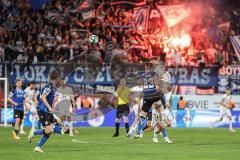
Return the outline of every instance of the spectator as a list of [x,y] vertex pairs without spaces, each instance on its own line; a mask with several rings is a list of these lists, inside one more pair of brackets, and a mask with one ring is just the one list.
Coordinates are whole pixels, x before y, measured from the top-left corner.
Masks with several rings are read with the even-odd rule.
[[183,98],[183,96],[180,96],[180,98],[177,106],[178,110],[184,110],[186,107],[186,102]]

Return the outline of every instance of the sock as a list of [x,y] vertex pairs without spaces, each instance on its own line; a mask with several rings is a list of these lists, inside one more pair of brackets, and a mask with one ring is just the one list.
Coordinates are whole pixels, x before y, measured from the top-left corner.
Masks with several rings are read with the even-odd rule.
[[146,123],[146,118],[145,117],[141,117],[138,125],[138,129],[137,134],[140,135],[143,129],[146,125],[147,121]]
[[127,133],[131,135],[132,133],[133,135],[134,129],[134,128],[135,127],[131,126],[129,132]]
[[41,129],[41,124],[40,120],[38,120],[37,125],[38,125],[38,129]]
[[36,115],[32,115],[32,129],[35,130],[36,128],[37,116]]
[[167,137],[167,133],[165,128],[162,129],[162,134],[164,138]]
[[233,129],[232,126],[232,120],[229,120],[229,129],[232,130]]
[[34,131],[34,135],[43,135],[44,133],[44,129],[41,129]]
[[130,132],[129,131],[129,125],[130,124],[126,123],[125,124],[126,133]]
[[59,125],[55,125],[54,128],[54,129],[53,133],[60,134],[61,134],[61,130],[62,130]]
[[158,138],[157,129],[157,127],[154,127],[154,138]]
[[41,148],[44,143],[48,140],[49,136],[49,135],[44,134],[40,140],[39,141],[37,145],[37,147],[40,147]]
[[23,132],[24,123],[25,119],[25,115],[20,125],[20,132]]
[[73,131],[73,123],[71,122],[69,122],[69,128],[71,134]]
[[18,137],[19,135],[19,131],[20,130],[16,129],[13,131],[15,132]]
[[136,134],[137,134],[137,130],[138,128],[136,124],[133,128],[133,133]]
[[115,126],[116,128],[116,132],[114,133],[119,134],[119,130],[120,124],[119,122],[116,122]]

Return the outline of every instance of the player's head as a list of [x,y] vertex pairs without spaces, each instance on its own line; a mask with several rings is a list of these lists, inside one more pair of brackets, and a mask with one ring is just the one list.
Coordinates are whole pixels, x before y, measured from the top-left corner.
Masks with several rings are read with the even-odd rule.
[[34,89],[35,87],[35,83],[36,82],[33,81],[29,82],[29,85],[30,89]]
[[40,87],[41,89],[45,87],[46,86],[45,82],[40,82]]
[[151,59],[151,63],[154,65],[158,65],[159,63],[159,58],[158,57],[154,57]]
[[153,64],[151,62],[147,62],[146,64],[145,62],[145,70],[147,71],[151,71],[153,68]]
[[226,94],[229,95],[231,94],[231,90],[230,87],[227,87],[226,90]]
[[22,86],[22,80],[18,79],[17,78],[15,82],[16,88],[21,88]]
[[49,79],[51,84],[54,86],[56,86],[59,81],[59,73],[55,70],[51,72],[49,77],[51,77]]
[[60,83],[62,87],[66,86],[66,81],[64,77],[61,77]]
[[122,86],[126,85],[126,78],[121,78],[120,81],[120,85],[124,85]]

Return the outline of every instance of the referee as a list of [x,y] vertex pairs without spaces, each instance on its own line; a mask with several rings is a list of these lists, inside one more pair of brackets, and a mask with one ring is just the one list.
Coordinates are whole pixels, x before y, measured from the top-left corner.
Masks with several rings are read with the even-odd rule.
[[129,114],[129,100],[131,99],[130,94],[130,88],[126,86],[126,80],[127,79],[123,78],[121,79],[120,80],[120,84],[117,88],[116,94],[115,95],[117,99],[118,103],[116,113],[116,121],[115,119],[116,125],[115,123],[116,130],[114,135],[113,136],[113,137],[117,137],[119,136],[119,132],[120,122],[122,115],[124,116],[124,120],[126,132],[127,134],[129,130],[128,118]]

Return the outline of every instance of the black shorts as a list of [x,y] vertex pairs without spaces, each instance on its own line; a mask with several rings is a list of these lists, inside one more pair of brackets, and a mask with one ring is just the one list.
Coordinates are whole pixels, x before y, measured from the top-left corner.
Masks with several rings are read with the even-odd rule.
[[24,115],[24,111],[22,110],[14,110],[14,118],[18,118],[23,119]]
[[41,123],[43,127],[47,126],[53,123],[54,123],[54,118],[53,114],[46,112],[42,111],[38,111],[39,118]]
[[147,113],[152,106],[153,103],[159,101],[160,99],[160,97],[155,97],[157,98],[153,98],[149,99],[151,98],[147,99],[143,99],[143,103],[142,110]]
[[116,118],[120,118],[123,116],[121,115],[128,116],[129,114],[129,105],[127,104],[123,104],[125,105],[118,105],[117,107]]

